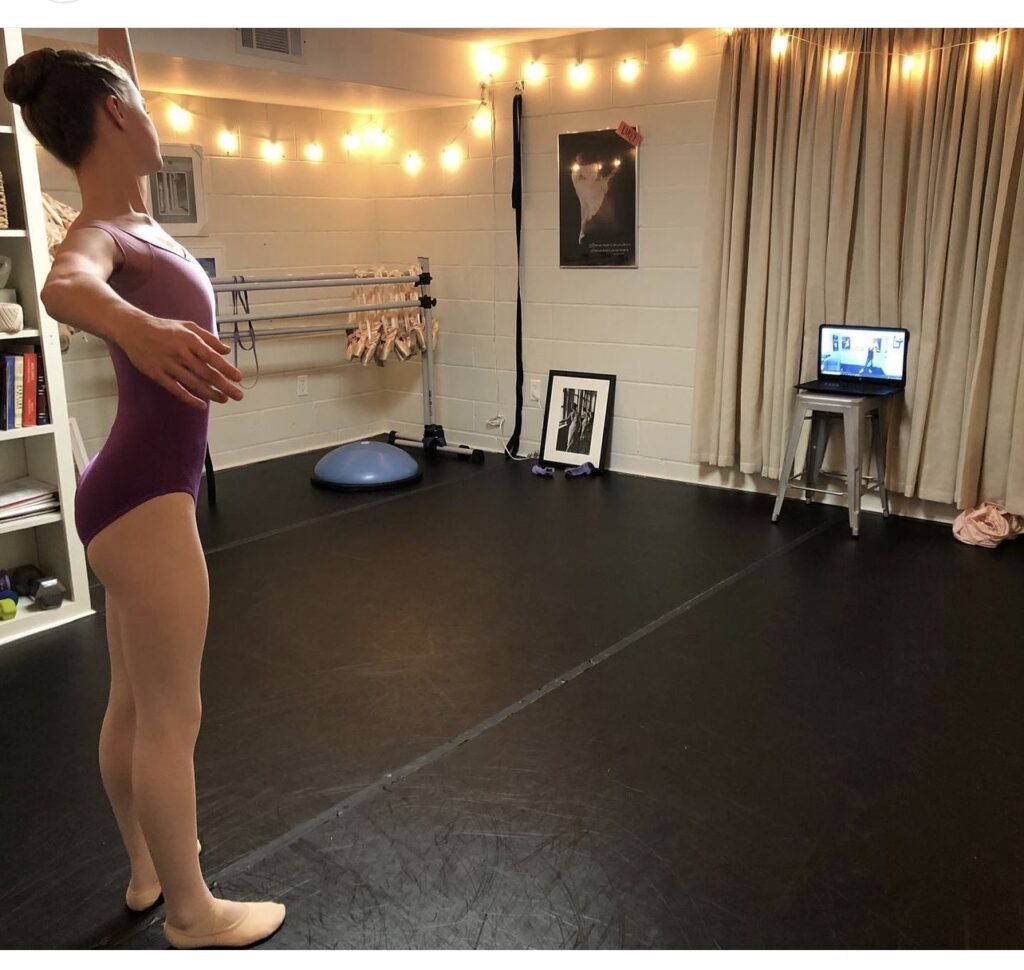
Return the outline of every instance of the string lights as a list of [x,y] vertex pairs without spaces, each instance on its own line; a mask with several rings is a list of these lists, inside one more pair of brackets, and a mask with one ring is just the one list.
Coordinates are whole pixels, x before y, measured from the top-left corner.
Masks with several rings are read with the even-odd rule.
[[788,35],[781,33],[776,33],[772,38],[770,47],[772,55],[777,59],[784,55],[788,47],[789,41]]
[[417,151],[410,151],[405,156],[403,160],[403,167],[407,174],[414,176],[418,174],[422,169],[424,164],[422,156]]
[[578,88],[584,87],[589,82],[592,75],[592,71],[590,65],[582,60],[578,60],[569,67],[569,80],[572,86]]
[[480,80],[485,83],[491,80],[499,74],[504,65],[504,59],[490,48],[484,47],[478,49],[475,59],[476,67]]
[[536,85],[542,82],[546,76],[546,70],[544,64],[536,60],[531,60],[525,65],[524,70],[525,79],[527,83]]
[[457,144],[453,142],[445,147],[441,154],[441,161],[444,168],[449,171],[456,171],[461,165],[464,157],[462,148]]
[[479,106],[472,119],[471,123],[474,130],[478,135],[484,136],[490,133],[492,123],[491,110],[486,100],[486,85],[481,84],[481,98]]
[[261,153],[264,159],[272,163],[280,162],[284,156],[284,149],[280,142],[267,140],[261,145]]
[[189,130],[192,125],[192,116],[190,112],[176,104],[172,104],[168,110],[167,117],[169,123],[174,130],[178,132],[183,132]]
[[[820,50],[823,74],[838,78],[846,72],[851,56],[892,58],[893,70],[899,70],[904,80],[924,74],[930,54],[956,47],[970,48],[971,56],[980,68],[989,68],[1003,54],[1008,27],[987,37],[906,53],[835,49],[797,33],[789,34],[780,29],[771,34],[769,46],[771,56],[775,61],[791,55],[795,46],[802,45]],[[494,81],[506,65],[502,56],[487,47],[476,51],[475,67],[482,78],[479,102],[461,130],[440,152],[440,164],[445,171],[455,172],[462,166],[467,151],[459,141],[470,127],[479,137],[491,134],[493,126],[493,109],[487,89],[494,85],[521,81]],[[339,144],[350,155],[369,149],[381,151],[391,146],[392,136],[372,116],[367,122],[344,133]],[[698,61],[694,44],[684,42],[663,46],[662,55],[674,71],[690,69]],[[569,84],[576,89],[585,88],[593,79],[595,62],[579,56],[569,62],[567,74]],[[171,101],[166,112],[167,123],[176,133],[189,131],[200,114]],[[553,78],[552,64],[536,57],[522,64],[521,79],[532,86]],[[646,50],[643,57],[616,58],[620,78],[627,83],[635,82],[652,54]],[[276,163],[285,159],[285,144],[264,135],[254,134],[259,141],[259,153],[267,162]],[[225,155],[236,155],[240,152],[241,131],[223,127],[216,136],[216,147]],[[410,150],[401,155],[401,165],[409,176],[416,177],[427,164],[419,151]],[[322,163],[326,154],[323,143],[311,140],[302,147],[302,155],[311,162]],[[716,28],[717,35],[727,39],[742,28]]]
[[976,46],[976,59],[982,66],[986,66],[992,63],[1000,53],[1000,44],[996,38],[990,38],[990,39],[979,41]]
[[680,70],[691,67],[695,60],[695,53],[693,47],[687,43],[673,48],[670,50],[670,62],[673,68]]
[[238,137],[234,132],[224,129],[218,135],[217,143],[220,150],[227,155],[237,153],[239,146],[239,141]]

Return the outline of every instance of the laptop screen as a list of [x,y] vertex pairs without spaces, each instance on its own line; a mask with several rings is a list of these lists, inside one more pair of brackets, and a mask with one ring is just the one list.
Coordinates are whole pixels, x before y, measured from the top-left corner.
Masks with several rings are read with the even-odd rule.
[[904,382],[907,331],[900,329],[827,326],[820,327],[820,354],[819,361],[820,377],[833,376],[854,377],[883,381]]

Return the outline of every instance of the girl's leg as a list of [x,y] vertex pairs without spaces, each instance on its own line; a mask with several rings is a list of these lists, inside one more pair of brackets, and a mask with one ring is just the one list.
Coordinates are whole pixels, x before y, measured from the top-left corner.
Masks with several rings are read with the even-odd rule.
[[[116,599],[124,664],[134,695],[135,723],[132,781],[134,807],[164,893],[167,923],[182,931],[217,933],[246,918],[238,932],[256,932],[256,940],[276,929],[284,917],[284,908],[276,904],[241,903],[213,898],[204,880],[196,850],[196,806],[193,755],[201,721],[200,668],[208,620],[209,594],[207,569],[195,522],[194,503],[189,493],[170,493],[144,502],[113,522],[90,543],[88,553],[95,572]],[[228,945],[250,942],[229,937],[221,942]],[[251,907],[263,907],[255,916],[246,912]]]
[[130,681],[124,664],[121,637],[119,610],[116,595],[106,590],[106,623],[111,676],[108,703],[100,734],[99,747],[99,764],[101,777],[131,864],[131,884],[136,887],[151,887],[159,880],[136,813],[132,790],[132,768],[135,733],[135,704]]

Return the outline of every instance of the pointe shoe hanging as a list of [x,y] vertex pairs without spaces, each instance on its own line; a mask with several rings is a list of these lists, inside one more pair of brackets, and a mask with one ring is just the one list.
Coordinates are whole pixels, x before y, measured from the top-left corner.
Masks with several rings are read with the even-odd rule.
[[413,354],[413,348],[408,329],[408,325],[406,321],[402,320],[399,325],[394,344],[394,349],[397,356],[402,360],[408,360]]
[[415,340],[417,346],[420,352],[425,352],[427,348],[424,325],[422,321],[417,318],[410,325],[410,331]]
[[366,347],[363,358],[363,365],[366,366],[374,356],[381,337],[381,329],[379,323],[372,328],[368,337]]
[[348,332],[347,336],[346,359],[350,361],[355,358],[358,354],[357,346],[359,341],[359,330],[355,329]]
[[395,345],[398,333],[398,328],[396,324],[390,324],[387,328],[378,349],[378,357],[381,362],[386,362]]

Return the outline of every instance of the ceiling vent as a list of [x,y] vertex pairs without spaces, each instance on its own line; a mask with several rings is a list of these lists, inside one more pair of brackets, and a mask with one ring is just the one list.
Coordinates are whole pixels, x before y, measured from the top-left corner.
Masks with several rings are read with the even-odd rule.
[[303,43],[301,30],[296,28],[242,28],[237,30],[237,44],[239,51],[260,56],[279,58],[291,60],[301,60]]

